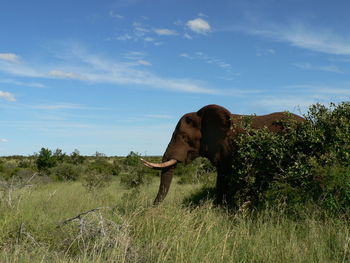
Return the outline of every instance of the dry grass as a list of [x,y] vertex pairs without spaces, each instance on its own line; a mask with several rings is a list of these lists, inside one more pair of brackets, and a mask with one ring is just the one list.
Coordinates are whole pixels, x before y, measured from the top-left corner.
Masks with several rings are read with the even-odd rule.
[[278,209],[269,209],[253,216],[242,213],[231,213],[216,207],[209,201],[197,207],[183,205],[183,200],[197,189],[197,185],[178,185],[174,183],[169,195],[164,203],[158,207],[152,207],[151,202],[157,190],[158,181],[137,190],[124,190],[116,179],[108,187],[96,192],[89,192],[78,182],[51,183],[26,187],[13,188],[10,193],[11,205],[8,205],[9,192],[2,196],[0,206],[0,262],[176,262],[335,262],[350,262],[350,230],[349,223],[339,218],[326,217],[321,219],[316,211],[308,210],[302,219],[293,220]]

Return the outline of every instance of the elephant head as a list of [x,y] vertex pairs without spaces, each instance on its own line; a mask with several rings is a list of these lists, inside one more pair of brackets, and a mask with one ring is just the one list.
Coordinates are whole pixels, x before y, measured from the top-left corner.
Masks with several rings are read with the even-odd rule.
[[164,154],[160,164],[152,163],[142,159],[143,163],[150,168],[154,168],[161,169],[161,180],[158,193],[154,203],[156,204],[162,201],[166,196],[170,186],[176,164],[180,162],[185,164],[189,163],[199,156],[206,157],[218,168],[218,174],[222,170],[227,170],[231,169],[230,159],[232,150],[230,138],[229,134],[231,125],[231,113],[226,109],[217,105],[208,105],[198,111],[185,114],[178,122],[174,131],[170,142]]

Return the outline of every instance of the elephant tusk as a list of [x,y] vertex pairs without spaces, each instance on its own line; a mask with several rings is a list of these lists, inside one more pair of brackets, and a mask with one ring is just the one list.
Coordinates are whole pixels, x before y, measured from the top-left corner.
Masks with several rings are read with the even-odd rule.
[[140,159],[146,167],[152,168],[155,169],[160,169],[169,167],[175,165],[177,162],[177,160],[173,159],[170,160],[162,163],[155,163],[149,162],[141,158]]

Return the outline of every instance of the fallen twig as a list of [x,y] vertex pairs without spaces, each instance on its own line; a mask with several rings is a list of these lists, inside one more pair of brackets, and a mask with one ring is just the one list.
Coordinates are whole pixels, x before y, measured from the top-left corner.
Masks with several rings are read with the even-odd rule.
[[110,209],[110,207],[97,207],[81,213],[76,216],[65,220],[59,223],[57,227],[59,227],[68,223],[72,221],[77,219],[81,219],[81,217],[88,214],[92,212],[98,211],[98,210],[107,208]]

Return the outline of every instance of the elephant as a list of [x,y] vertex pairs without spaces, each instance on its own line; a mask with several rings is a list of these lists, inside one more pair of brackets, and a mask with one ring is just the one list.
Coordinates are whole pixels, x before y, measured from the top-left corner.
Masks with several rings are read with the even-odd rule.
[[[246,115],[231,114],[229,110],[219,105],[212,104],[203,107],[198,111],[185,114],[178,122],[174,131],[171,139],[162,158],[162,163],[154,163],[141,159],[144,165],[148,167],[161,170],[159,191],[154,201],[155,205],[159,204],[166,196],[170,187],[175,167],[177,163],[181,163],[188,164],[199,156],[208,158],[212,164],[216,167],[217,172],[216,189],[216,202],[221,204],[225,203],[227,190],[227,178],[232,175],[232,156],[234,148],[233,137],[242,131],[232,128],[234,124],[238,122],[241,117]],[[277,112],[266,115],[258,116],[252,115],[251,129],[260,129],[265,127],[271,132],[278,132],[282,130],[282,127],[276,123],[286,117],[285,112]],[[291,116],[296,122],[302,122],[306,119],[292,113]]]

